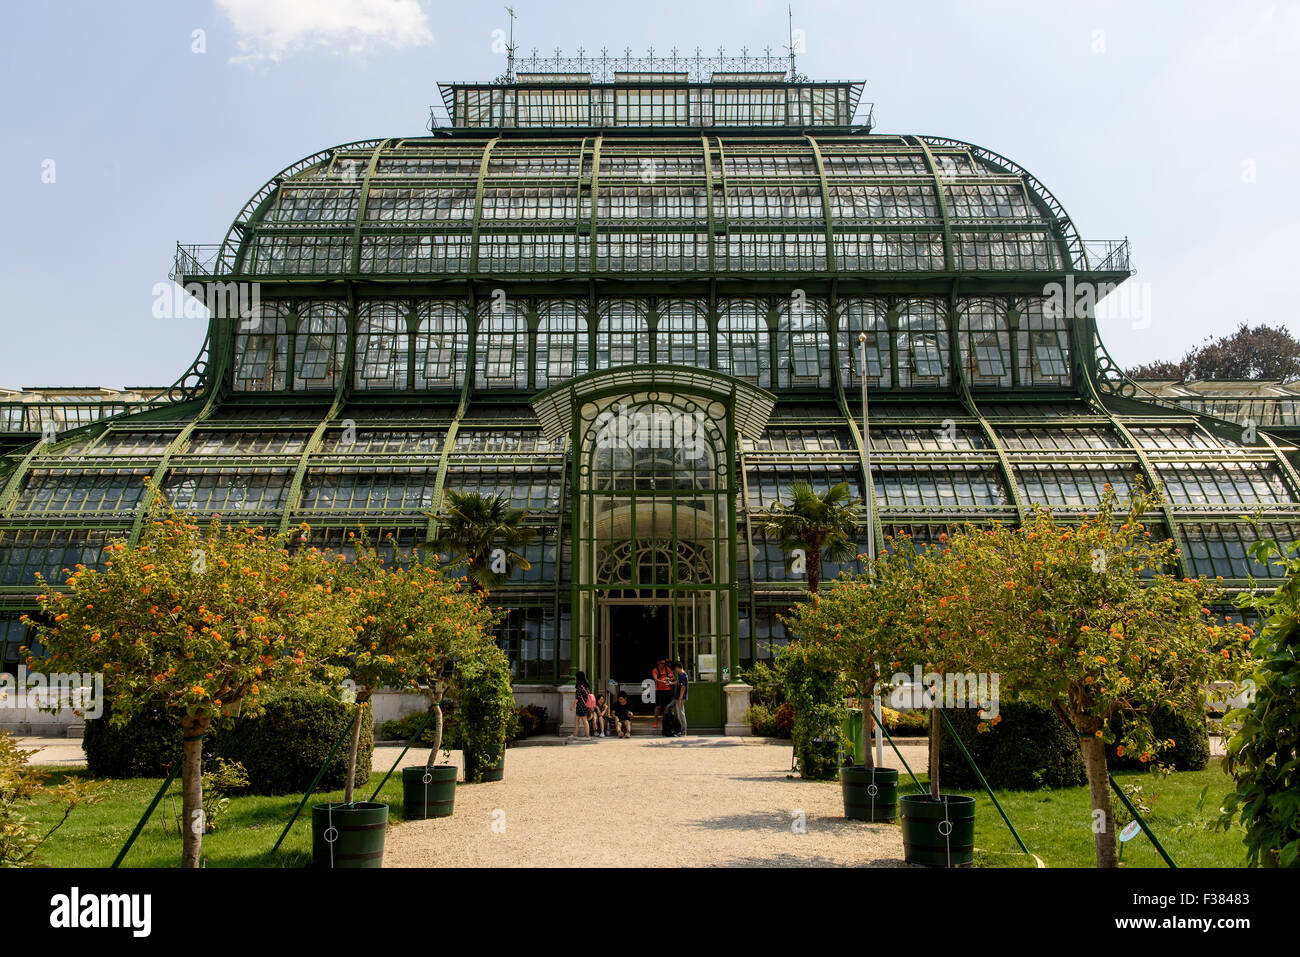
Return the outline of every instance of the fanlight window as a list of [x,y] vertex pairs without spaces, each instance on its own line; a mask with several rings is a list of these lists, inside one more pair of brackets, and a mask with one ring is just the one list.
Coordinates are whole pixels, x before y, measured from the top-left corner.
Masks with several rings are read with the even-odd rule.
[[262,303],[257,314],[242,322],[236,342],[235,388],[248,391],[284,391],[287,387],[287,362],[288,338],[286,318],[289,312],[288,306],[281,303]]
[[948,385],[949,370],[947,321],[943,304],[939,300],[922,299],[906,302],[900,312],[898,333],[899,355],[898,367],[899,387],[929,386],[940,387]]
[[542,303],[538,310],[539,316],[537,343],[537,388],[544,388],[563,380],[585,374],[588,370],[588,338],[587,323],[577,300],[554,300]]
[[296,338],[295,389],[310,390],[331,389],[336,387],[343,367],[347,336],[344,306],[336,303],[314,303],[301,311]]
[[597,367],[601,369],[640,364],[650,363],[650,348],[649,329],[644,304],[635,301],[617,300],[601,305],[598,335]]
[[407,384],[407,346],[409,339],[405,317],[400,307],[393,303],[367,303],[361,307],[357,333],[358,375],[360,389],[404,389]]
[[1060,334],[1052,331],[1032,331],[1031,342],[1033,348],[1036,370],[1041,376],[1056,377],[1063,377],[1069,374],[1063,344],[1059,338]]
[[766,310],[762,303],[752,300],[724,300],[719,305],[717,341],[717,370],[762,386],[768,385],[769,344],[770,334],[766,319]]
[[986,299],[960,301],[957,308],[963,364],[972,386],[1011,386],[1011,340],[1005,302]]
[[865,333],[865,375],[869,386],[877,388],[889,388],[892,379],[890,341],[887,318],[888,310],[884,300],[864,299],[850,299],[843,303],[839,325],[839,340],[842,364],[847,371],[845,382],[849,385],[861,384],[863,372],[863,344],[858,337]]
[[493,299],[485,303],[480,312],[478,339],[479,369],[478,386],[492,388],[526,388],[528,384],[528,324],[524,305],[516,301]]
[[830,387],[830,341],[825,319],[825,306],[821,302],[807,299],[801,295],[781,307],[778,334],[778,385],[783,388],[802,386]]
[[1047,308],[1047,300],[1035,297],[1017,304],[1020,313],[1018,334],[1020,379],[1022,385],[1069,386],[1072,380],[1068,320],[1060,309]]
[[666,303],[661,311],[657,327],[657,361],[661,363],[709,368],[709,344],[707,310],[705,303],[694,301]]
[[911,334],[911,344],[913,360],[913,370],[917,376],[926,377],[940,377],[943,373],[943,366],[942,355],[938,340],[937,334],[932,332],[919,332]]
[[468,346],[468,325],[465,312],[461,304],[448,300],[437,300],[421,304],[417,312],[418,326],[415,351],[416,361],[416,388],[443,389],[458,388],[463,384]]

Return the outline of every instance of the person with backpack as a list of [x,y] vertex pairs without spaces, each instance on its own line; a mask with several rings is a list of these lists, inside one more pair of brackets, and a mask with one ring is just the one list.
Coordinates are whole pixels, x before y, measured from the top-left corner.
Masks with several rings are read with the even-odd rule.
[[682,662],[676,661],[672,664],[677,677],[674,689],[673,706],[679,728],[673,736],[684,736],[687,732],[687,722],[685,712],[685,705],[689,695],[689,679]]
[[668,659],[662,658],[657,662],[652,674],[655,687],[654,728],[658,728],[660,719],[665,713],[671,703],[671,692],[673,681],[673,673]]
[[573,738],[592,737],[592,717],[595,710],[595,701],[590,689],[586,674],[582,671],[577,671],[575,683],[575,717]]

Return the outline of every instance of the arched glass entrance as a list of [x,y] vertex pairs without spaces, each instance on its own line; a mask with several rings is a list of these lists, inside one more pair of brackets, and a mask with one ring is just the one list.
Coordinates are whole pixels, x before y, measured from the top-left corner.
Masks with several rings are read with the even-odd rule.
[[771,409],[771,397],[745,382],[711,373],[659,366],[590,375],[538,396],[533,402],[547,430],[570,429],[573,557],[573,657],[575,670],[584,670],[600,690],[624,689],[634,702],[659,657],[682,660],[692,682],[687,716],[692,729],[721,728],[724,722],[723,684],[733,677],[738,656],[737,620],[736,433],[762,427]]

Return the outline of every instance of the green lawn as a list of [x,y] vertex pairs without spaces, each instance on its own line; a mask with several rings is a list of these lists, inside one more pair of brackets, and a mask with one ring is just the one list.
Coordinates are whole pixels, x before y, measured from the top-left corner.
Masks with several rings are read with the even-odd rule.
[[[1141,771],[1114,772],[1119,785],[1139,784],[1152,812],[1142,815],[1178,867],[1245,867],[1244,831],[1237,825],[1229,833],[1210,829],[1225,795],[1232,790],[1232,781],[1221,769],[1221,758],[1214,758],[1203,772],[1177,772],[1167,778]],[[1041,858],[1048,867],[1094,867],[1095,861],[1088,788],[1033,791],[996,791],[997,798],[1030,852]],[[956,791],[976,798],[976,867],[1037,867],[1036,862],[1023,854],[985,791]],[[1164,868],[1166,864],[1143,833],[1123,845],[1122,866]],[[900,774],[900,794],[916,792],[906,772]],[[928,783],[926,774],[917,774],[922,784]]]
[[[1142,784],[1144,795],[1156,795],[1148,822],[1179,867],[1244,867],[1245,854],[1240,827],[1226,833],[1208,827],[1232,784],[1216,758],[1203,772],[1179,772],[1166,779],[1141,772],[1116,773],[1119,782]],[[273,859],[267,854],[302,796],[235,798],[218,831],[204,837],[204,862],[211,867],[263,866],[300,867],[310,864],[310,803]],[[97,805],[79,808],[43,849],[41,863],[46,866],[108,867],[161,783],[161,779],[105,780],[101,785],[104,800]],[[1090,808],[1086,787],[1051,791],[998,791],[998,798],[1030,850],[1051,867],[1092,867],[1094,863]],[[175,822],[180,810],[179,781],[174,783],[122,865],[129,867],[176,867],[181,848]],[[1022,854],[992,803],[983,792],[962,791],[976,797],[976,867],[1035,867],[1036,862]],[[1164,868],[1164,863],[1143,834],[1124,846],[1124,866]],[[390,821],[401,821],[401,775],[393,775],[378,798],[390,805]],[[48,827],[56,819],[51,808],[38,805],[31,817]],[[341,790],[313,796],[312,803],[342,799]],[[376,775],[366,787],[357,788],[359,797],[366,800],[380,779]],[[915,790],[905,772],[900,778],[900,794]],[[51,773],[52,783],[71,772],[58,768]]]
[[[313,795],[274,858],[268,855],[301,798],[301,794],[278,797],[249,796],[232,799],[230,809],[221,821],[218,830],[203,837],[203,857],[207,867],[303,867],[311,864],[310,804],[342,800],[342,790]],[[54,867],[109,867],[162,782],[161,778],[102,781],[104,800],[97,805],[78,808],[41,850],[40,865]],[[177,867],[182,847],[176,824],[181,805],[179,780],[175,781],[124,861],[122,867]],[[400,773],[394,773],[377,799],[390,805],[390,821],[402,821],[402,789]],[[38,805],[31,817],[48,827],[58,818],[49,807]],[[367,785],[357,787],[357,800],[367,800],[383,775],[375,775]],[[54,784],[73,771],[53,768],[49,781]]]

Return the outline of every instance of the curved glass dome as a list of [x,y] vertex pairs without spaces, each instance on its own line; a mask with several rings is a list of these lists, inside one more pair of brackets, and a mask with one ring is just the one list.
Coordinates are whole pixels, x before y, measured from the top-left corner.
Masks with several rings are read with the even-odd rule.
[[462,135],[348,144],[305,158],[286,169],[249,201],[213,259],[210,250],[181,272],[247,276],[594,275],[865,274],[983,272],[1038,273],[1067,269],[1127,271],[1127,251],[1118,244],[1084,245],[1059,203],[1037,180],[1010,161],[970,144],[935,138],[818,131],[815,135],[776,132],[685,137],[668,130],[652,136],[622,130],[591,136],[486,136],[457,130]]

